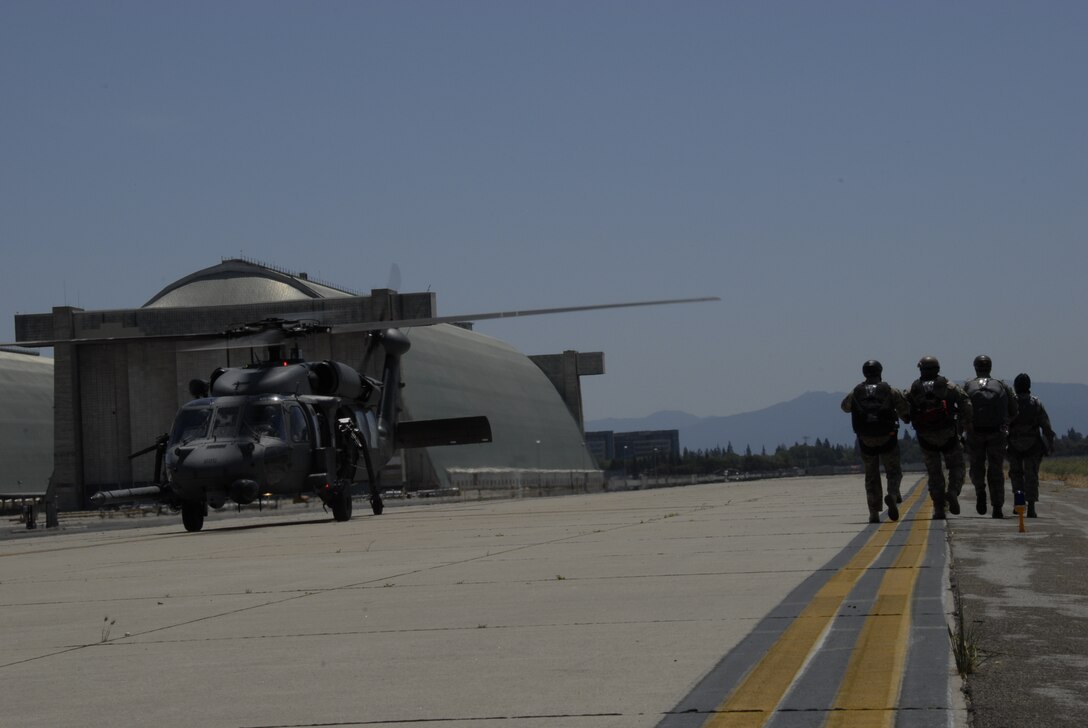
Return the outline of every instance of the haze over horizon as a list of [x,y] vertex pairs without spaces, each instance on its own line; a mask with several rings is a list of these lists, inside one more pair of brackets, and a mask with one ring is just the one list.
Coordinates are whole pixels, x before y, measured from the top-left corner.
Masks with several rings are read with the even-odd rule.
[[950,378],[965,378],[976,353],[992,355],[995,375],[1010,381],[1021,370],[1038,382],[1085,383],[1088,343],[1077,328],[1088,302],[1085,289],[1088,169],[1087,4],[1073,2],[737,3],[431,1],[304,4],[286,2],[74,4],[48,1],[0,5],[0,242],[0,341],[14,339],[13,316],[68,304],[91,310],[139,307],[168,283],[238,254],[359,291],[385,287],[394,263],[401,269],[401,292],[436,290],[440,315],[718,294],[723,302],[478,323],[476,329],[530,354],[603,350],[607,374],[583,379],[586,419],[641,417],[662,409],[716,417],[757,410],[811,391],[845,391],[861,379],[861,362],[880,358],[888,381],[906,387],[924,353],[937,355]]

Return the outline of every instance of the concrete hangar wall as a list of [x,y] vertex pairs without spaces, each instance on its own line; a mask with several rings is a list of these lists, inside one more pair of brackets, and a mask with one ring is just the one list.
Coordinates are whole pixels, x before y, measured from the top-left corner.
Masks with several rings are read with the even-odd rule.
[[53,392],[54,362],[52,358],[38,356],[35,352],[24,352],[0,350],[0,427],[0,509],[4,499],[18,498],[28,494],[41,494],[46,491],[53,471],[54,444],[53,439]]
[[[227,260],[171,283],[140,309],[93,311],[58,306],[51,313],[15,316],[17,341],[90,339],[54,345],[54,482],[61,509],[83,508],[95,491],[149,482],[153,479],[154,456],[131,459],[127,456],[152,444],[156,436],[168,430],[178,407],[191,398],[187,385],[192,378],[206,379],[216,367],[248,363],[249,350],[192,350],[191,333],[223,331],[234,325],[275,316],[291,319],[313,317],[331,325],[436,316],[435,294],[376,290],[360,295],[247,260]],[[581,365],[585,374],[603,371],[601,356],[573,353],[542,358],[549,374],[505,343],[456,326],[442,325],[410,329],[412,348],[403,360],[402,418],[413,419],[484,414],[491,419],[494,443],[409,451],[402,464],[402,483],[407,487],[445,487],[471,479],[475,485],[503,487],[529,470],[541,484],[547,473],[562,473],[564,482],[578,476],[586,486],[600,485],[601,475],[586,449],[582,433],[580,392],[569,372]],[[362,367],[366,338],[359,334],[331,334],[309,337],[302,354],[312,360],[332,359]],[[378,377],[381,363],[375,356],[367,373]],[[383,486],[395,485],[393,479],[383,474]]]

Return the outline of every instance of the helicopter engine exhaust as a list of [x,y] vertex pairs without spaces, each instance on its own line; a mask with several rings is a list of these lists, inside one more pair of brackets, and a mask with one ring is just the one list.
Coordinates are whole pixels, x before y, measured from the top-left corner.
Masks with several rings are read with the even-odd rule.
[[359,372],[340,362],[334,361],[323,361],[312,364],[310,368],[310,386],[315,394],[330,396],[336,396],[354,399],[365,399],[368,395],[373,386]]

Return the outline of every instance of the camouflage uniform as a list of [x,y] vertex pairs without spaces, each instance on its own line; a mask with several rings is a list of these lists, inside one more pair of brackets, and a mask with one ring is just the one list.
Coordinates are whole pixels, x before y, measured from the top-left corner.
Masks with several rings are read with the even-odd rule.
[[[976,378],[965,383],[964,389],[973,404],[973,427],[966,436],[966,444],[969,463],[969,475],[976,492],[976,510],[981,515],[986,513],[987,490],[993,509],[993,518],[1003,517],[1004,491],[1004,460],[1007,446],[1006,435],[1008,422],[1017,415],[1018,405],[1012,389],[1003,381],[990,377],[990,358],[982,355],[975,360]],[[981,421],[982,408],[975,404],[975,397],[986,393],[988,387],[999,393],[1004,402],[1003,411],[994,413],[1000,420],[986,424]]]
[[[912,384],[906,395],[911,411],[910,415],[923,456],[928,475],[929,492],[934,506],[934,518],[944,518],[946,505],[955,515],[959,510],[958,500],[965,478],[964,457],[959,435],[960,426],[965,426],[970,430],[972,413],[971,404],[964,391],[954,383],[940,376],[934,371],[929,375],[923,369],[923,375]],[[935,424],[926,416],[927,400],[924,392],[928,389],[936,390],[948,404],[948,418]],[[947,484],[941,458],[948,471]]]
[[1030,380],[1025,373],[1016,378],[1018,414],[1009,424],[1008,441],[1009,474],[1013,491],[1019,490],[1024,493],[1029,517],[1036,517],[1034,505],[1039,499],[1038,471],[1043,455],[1053,451],[1053,445],[1056,434],[1053,430],[1047,412],[1039,399],[1030,394]]
[[[897,503],[901,502],[900,487],[902,476],[898,431],[898,419],[909,420],[909,404],[900,389],[885,385],[892,410],[887,418],[887,430],[884,434],[872,435],[859,432],[858,424],[854,426],[865,474],[864,485],[871,522],[878,522],[882,503],[886,503],[892,520],[898,520]],[[865,388],[877,386],[882,383],[878,375],[874,378],[869,377],[844,398],[841,404],[842,411],[853,414],[859,410],[858,401]],[[883,497],[880,470],[882,461],[887,482],[887,498]]]

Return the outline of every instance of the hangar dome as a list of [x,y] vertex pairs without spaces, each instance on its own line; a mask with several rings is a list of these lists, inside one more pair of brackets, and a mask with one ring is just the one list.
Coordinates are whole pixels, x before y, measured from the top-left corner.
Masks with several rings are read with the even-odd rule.
[[54,433],[53,392],[54,362],[52,358],[0,350],[0,399],[4,404],[0,411],[0,492],[11,494],[22,492],[41,492],[45,490],[53,471]]
[[596,470],[596,466],[584,443],[584,435],[557,390],[535,363],[505,342],[449,324],[417,328],[408,333],[413,346],[402,362],[406,385],[402,395],[406,411],[414,420],[482,414],[491,420],[494,442],[484,445],[427,448],[430,463],[439,482],[449,486],[451,472],[458,469],[488,468],[563,472]]
[[204,306],[230,306],[352,296],[357,293],[312,280],[304,273],[292,273],[240,258],[224,260],[220,264],[192,273],[167,286],[145,303],[143,308],[180,308]]

